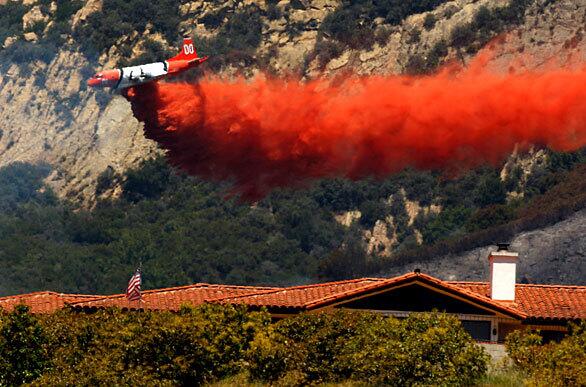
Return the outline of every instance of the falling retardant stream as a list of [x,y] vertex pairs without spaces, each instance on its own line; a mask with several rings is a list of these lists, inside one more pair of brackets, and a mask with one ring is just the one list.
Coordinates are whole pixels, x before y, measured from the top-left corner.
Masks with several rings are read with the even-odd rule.
[[138,120],[144,122],[146,136],[158,142],[166,151],[170,162],[192,174],[209,180],[232,182],[235,193],[247,200],[259,199],[275,187],[304,185],[316,178],[341,177],[356,179],[370,176],[383,177],[409,167],[421,169],[463,170],[488,163],[495,164],[503,161],[515,147],[546,146],[559,151],[570,151],[586,146],[586,67],[498,74],[472,67],[465,69],[448,69],[427,77],[389,76],[350,77],[338,82],[322,80],[305,82],[289,79],[273,79],[260,76],[250,80],[236,79],[205,78],[196,83],[151,83],[127,90],[126,95]]

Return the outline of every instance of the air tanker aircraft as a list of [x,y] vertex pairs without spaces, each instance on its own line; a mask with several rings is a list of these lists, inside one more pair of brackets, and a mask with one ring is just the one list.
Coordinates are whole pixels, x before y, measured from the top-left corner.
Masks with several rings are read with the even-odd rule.
[[88,86],[93,87],[110,87],[116,89],[124,89],[129,87],[154,81],[173,74],[177,74],[199,65],[208,59],[208,56],[199,58],[196,52],[195,47],[191,38],[184,38],[181,52],[176,56],[165,61],[111,70],[100,71],[87,81]]

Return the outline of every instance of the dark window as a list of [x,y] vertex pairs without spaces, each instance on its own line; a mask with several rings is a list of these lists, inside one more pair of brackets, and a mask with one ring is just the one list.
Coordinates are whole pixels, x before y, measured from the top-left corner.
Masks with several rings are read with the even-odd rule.
[[469,321],[463,320],[465,321],[461,321],[463,327],[472,337],[474,339],[478,341],[491,341],[491,325],[490,321]]

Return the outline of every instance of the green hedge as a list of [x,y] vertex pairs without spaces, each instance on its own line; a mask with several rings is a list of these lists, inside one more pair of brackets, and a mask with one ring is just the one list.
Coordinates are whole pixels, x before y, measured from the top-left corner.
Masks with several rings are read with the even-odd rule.
[[31,316],[23,305],[12,313],[0,315],[0,382],[7,385],[30,383],[34,385],[197,385],[235,378],[253,383],[276,383],[284,385],[302,385],[318,383],[353,382],[380,385],[470,385],[486,374],[487,356],[462,328],[456,318],[436,313],[413,315],[403,321],[371,313],[337,311],[333,313],[304,314],[272,323],[267,312],[249,312],[243,307],[204,305],[197,308],[184,307],[180,312],[123,312],[117,309],[103,310],[90,314],[65,310],[46,316]]

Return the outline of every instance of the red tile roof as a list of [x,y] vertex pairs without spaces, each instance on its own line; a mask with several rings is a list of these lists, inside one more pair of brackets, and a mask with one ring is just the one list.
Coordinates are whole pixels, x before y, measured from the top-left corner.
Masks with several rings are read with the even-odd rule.
[[[500,302],[509,306],[526,314],[529,319],[586,319],[586,286],[541,285],[535,284],[516,284],[515,300],[513,303],[507,302]],[[489,283],[483,282],[449,282],[453,285],[488,297],[490,292],[489,287]]]
[[240,303],[253,306],[264,306],[270,309],[288,309],[311,310],[341,302],[373,292],[383,291],[406,283],[420,281],[442,290],[459,296],[480,305],[507,315],[518,318],[526,317],[523,312],[503,303],[497,302],[484,295],[463,287],[457,286],[424,274],[416,273],[409,273],[402,276],[387,279],[379,278],[367,278],[336,282],[277,289],[260,293],[225,298],[218,301],[236,304]]
[[276,289],[269,287],[237,286],[225,285],[218,285],[199,283],[194,285],[142,291],[142,301],[128,301],[124,294],[113,295],[85,301],[71,303],[72,307],[86,309],[112,307],[132,309],[166,310],[170,310],[174,311],[179,310],[182,305],[189,304],[195,306],[215,299],[261,292]]
[[201,283],[193,285],[144,291],[142,301],[128,301],[123,294],[104,296],[65,294],[46,291],[0,298],[0,307],[10,312],[17,304],[23,303],[29,306],[33,313],[51,313],[68,304],[80,309],[115,307],[131,309],[177,310],[184,304],[198,305],[206,302],[217,302],[237,304],[245,304],[255,307],[263,306],[274,312],[294,313],[299,311],[318,309],[373,293],[384,291],[412,282],[419,282],[490,309],[512,317],[524,320],[586,319],[586,286],[568,286],[516,284],[516,302],[495,301],[489,297],[489,284],[485,282],[467,282],[445,281],[423,274],[410,273],[396,278],[364,278],[342,281],[281,288],[221,285],[216,285]]
[[216,300],[225,303],[242,303],[252,306],[303,308],[310,304],[323,299],[335,298],[378,283],[385,280],[380,278],[362,278],[358,279],[307,285],[283,288],[275,288],[271,290],[243,295],[233,296]]
[[64,307],[67,303],[72,302],[93,299],[100,296],[90,295],[68,294],[52,292],[53,291],[41,291],[20,295],[0,297],[0,308],[8,312],[12,311],[16,305],[23,304],[27,305],[32,313],[52,313]]

